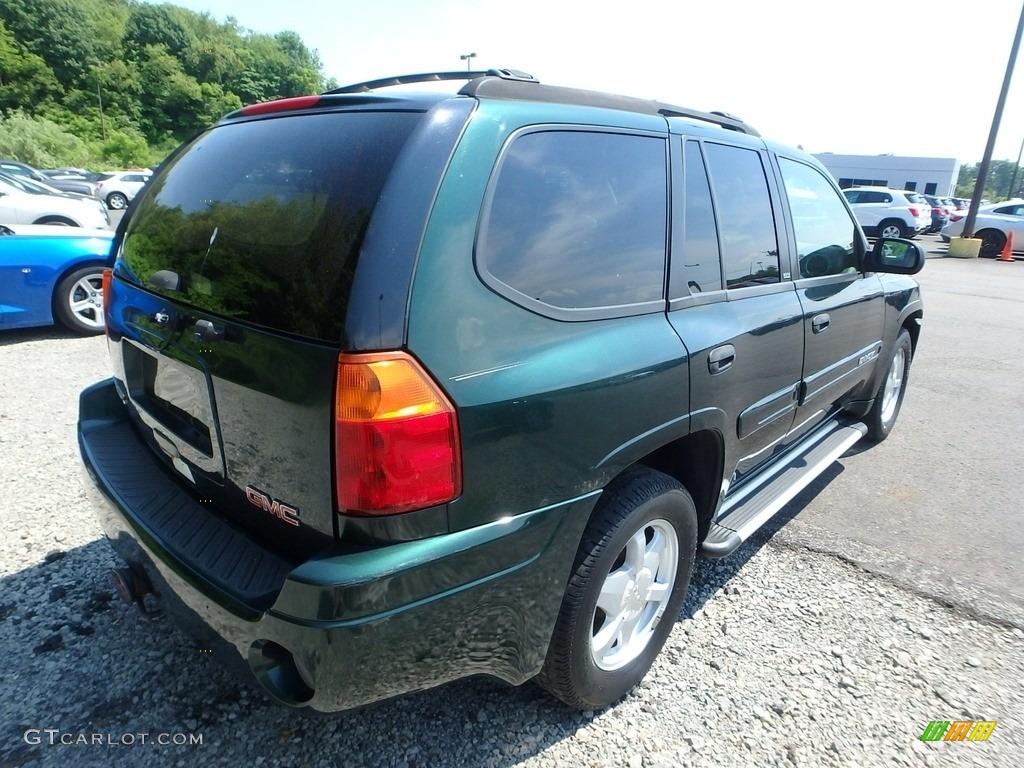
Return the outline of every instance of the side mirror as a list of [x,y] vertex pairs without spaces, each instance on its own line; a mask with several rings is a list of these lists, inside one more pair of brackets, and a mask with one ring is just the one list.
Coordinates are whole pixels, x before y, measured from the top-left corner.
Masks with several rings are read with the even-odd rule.
[[923,249],[917,244],[904,239],[878,238],[873,248],[867,255],[865,262],[866,270],[875,272],[910,275],[918,273],[923,267],[925,262],[925,255]]
[[156,288],[164,290],[177,292],[181,290],[182,285],[182,281],[179,274],[170,270],[161,270],[154,273],[150,278],[150,284]]

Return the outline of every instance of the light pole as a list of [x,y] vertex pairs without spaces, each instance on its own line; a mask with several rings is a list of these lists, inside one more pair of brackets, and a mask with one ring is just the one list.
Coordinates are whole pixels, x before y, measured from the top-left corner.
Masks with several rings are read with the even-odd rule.
[[1001,90],[998,98],[988,141],[979,170],[971,203],[962,232],[961,237],[966,238],[973,237],[976,218],[984,188],[1004,107],[1024,28],[1024,4],[1022,4],[1021,15],[1016,30]]
[[1022,156],[1024,156],[1024,138],[1022,141],[1017,160],[1013,170],[1009,187],[1007,191],[1007,198],[1014,198],[1014,191],[1016,187],[1016,181]]
[[103,109],[101,93],[99,80],[97,78],[97,94],[101,127],[101,132],[104,142],[106,139],[105,125]]
[[93,73],[96,79],[96,87],[102,138],[105,143],[106,140],[106,136],[103,106],[101,93],[100,74],[104,68],[99,62],[93,63]]
[[460,60],[466,61],[467,71],[470,71],[471,67],[471,60],[477,56],[475,52],[460,55]]

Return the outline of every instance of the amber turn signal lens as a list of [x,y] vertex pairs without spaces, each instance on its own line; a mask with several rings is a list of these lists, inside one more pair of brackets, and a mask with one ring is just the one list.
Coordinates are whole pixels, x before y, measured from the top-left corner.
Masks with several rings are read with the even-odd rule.
[[446,396],[414,358],[404,353],[395,352],[361,355],[339,355],[335,417],[335,472],[336,500],[339,511],[349,514],[366,515],[396,514],[448,502],[461,494],[461,460],[456,413]]

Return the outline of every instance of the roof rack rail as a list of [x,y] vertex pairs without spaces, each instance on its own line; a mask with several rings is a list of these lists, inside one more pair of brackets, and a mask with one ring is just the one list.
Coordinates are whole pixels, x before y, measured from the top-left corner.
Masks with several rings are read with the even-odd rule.
[[746,123],[726,113],[709,113],[671,105],[656,101],[595,91],[556,86],[543,85],[536,81],[526,81],[510,78],[483,77],[471,80],[458,92],[462,95],[491,98],[568,104],[615,109],[644,114],[684,117],[714,124],[724,128],[756,136],[761,135]]
[[749,134],[753,136],[761,136],[758,132],[739,118],[723,111],[717,111],[705,112],[667,105],[663,105],[659,112],[666,117],[683,117],[712,123],[727,129]]
[[458,94],[512,100],[527,100],[601,107],[668,117],[683,117],[714,124],[727,129],[755,136],[761,136],[756,130],[735,116],[721,111],[705,112],[643,99],[594,91],[555,86],[543,85],[532,75],[513,69],[489,69],[470,71],[450,71],[402,75],[347,85],[326,91],[325,95],[362,93],[376,89],[416,83],[450,81],[468,81]]
[[470,80],[487,76],[522,82],[539,82],[532,76],[522,71],[511,69],[490,69],[470,71],[449,71],[403,75],[362,82],[343,86],[326,91],[325,94],[336,94],[361,93],[380,88],[427,82]]

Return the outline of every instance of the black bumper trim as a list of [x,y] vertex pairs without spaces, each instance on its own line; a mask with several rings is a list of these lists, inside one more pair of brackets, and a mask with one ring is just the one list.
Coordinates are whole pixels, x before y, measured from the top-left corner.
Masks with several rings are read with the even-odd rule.
[[136,533],[149,539],[173,559],[176,570],[186,569],[240,603],[257,611],[265,611],[272,605],[292,567],[287,561],[270,552],[196,500],[177,484],[137,435],[128,421],[117,421],[96,425],[79,433],[81,449],[97,484]]

